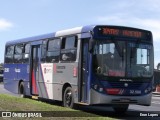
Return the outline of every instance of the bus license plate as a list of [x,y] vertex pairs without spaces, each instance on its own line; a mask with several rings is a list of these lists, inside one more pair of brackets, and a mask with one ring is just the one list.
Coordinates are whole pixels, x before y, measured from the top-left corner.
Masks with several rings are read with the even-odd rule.
[[120,99],[120,102],[130,102],[130,99]]

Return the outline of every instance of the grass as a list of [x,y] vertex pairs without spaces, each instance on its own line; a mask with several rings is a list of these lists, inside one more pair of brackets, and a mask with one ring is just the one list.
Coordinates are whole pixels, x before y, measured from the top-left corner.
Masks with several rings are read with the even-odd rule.
[[[108,117],[103,117],[99,115],[96,115],[94,114],[81,111],[68,108],[67,108],[60,106],[47,103],[39,101],[26,98],[21,98],[8,95],[2,94],[0,94],[0,111],[22,111],[26,112],[27,111],[43,111],[47,114],[51,113],[55,115],[62,116],[65,114],[69,115],[70,114],[72,116],[72,114],[77,114],[73,117],[48,117],[36,118],[33,119],[41,120],[45,119],[50,120],[51,118],[51,120],[55,119],[60,120],[58,119],[67,120],[71,120],[71,119],[75,120],[79,120],[83,119],[88,120],[104,120],[113,119]],[[23,120],[21,118],[16,117],[12,119],[19,120]],[[23,119],[28,119],[31,120],[34,118],[24,118]],[[8,118],[2,118],[6,120],[11,120]],[[79,117],[82,115],[83,115],[83,117]],[[47,112],[47,111],[51,111],[52,112]]]

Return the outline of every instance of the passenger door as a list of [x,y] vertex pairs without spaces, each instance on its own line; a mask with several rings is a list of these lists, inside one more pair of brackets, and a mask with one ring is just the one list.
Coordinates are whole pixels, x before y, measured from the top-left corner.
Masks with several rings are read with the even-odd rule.
[[31,65],[32,63],[31,68],[31,94],[36,95],[38,95],[38,85],[39,75],[39,71],[40,57],[40,45],[35,45],[37,46],[32,46],[32,56]]
[[85,102],[86,103],[88,99],[87,97],[88,95],[88,89],[87,91],[88,87],[88,82],[89,68],[89,60],[88,45],[88,40],[82,40],[82,46],[81,61],[81,78],[82,76],[81,80],[80,84],[81,82],[81,102]]

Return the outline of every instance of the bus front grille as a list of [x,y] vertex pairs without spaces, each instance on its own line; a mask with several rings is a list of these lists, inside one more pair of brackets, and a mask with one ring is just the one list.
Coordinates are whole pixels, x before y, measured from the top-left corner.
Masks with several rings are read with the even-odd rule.
[[[110,84],[112,88],[122,88],[126,87],[124,82],[109,82],[109,84]],[[129,85],[127,87],[132,89],[132,88],[136,89],[141,87],[142,85],[142,83],[126,83]]]
[[137,104],[137,101],[135,100],[122,99],[114,99],[113,101],[112,99],[112,104],[116,104],[120,103],[124,104],[122,103],[127,104],[125,103],[132,104]]

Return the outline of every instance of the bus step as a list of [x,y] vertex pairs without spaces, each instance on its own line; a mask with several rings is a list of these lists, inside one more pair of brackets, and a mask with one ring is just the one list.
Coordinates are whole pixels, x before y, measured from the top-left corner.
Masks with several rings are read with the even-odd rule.
[[38,96],[32,96],[32,99],[38,99]]
[[83,105],[89,105],[89,104],[82,102],[78,102],[78,104]]

